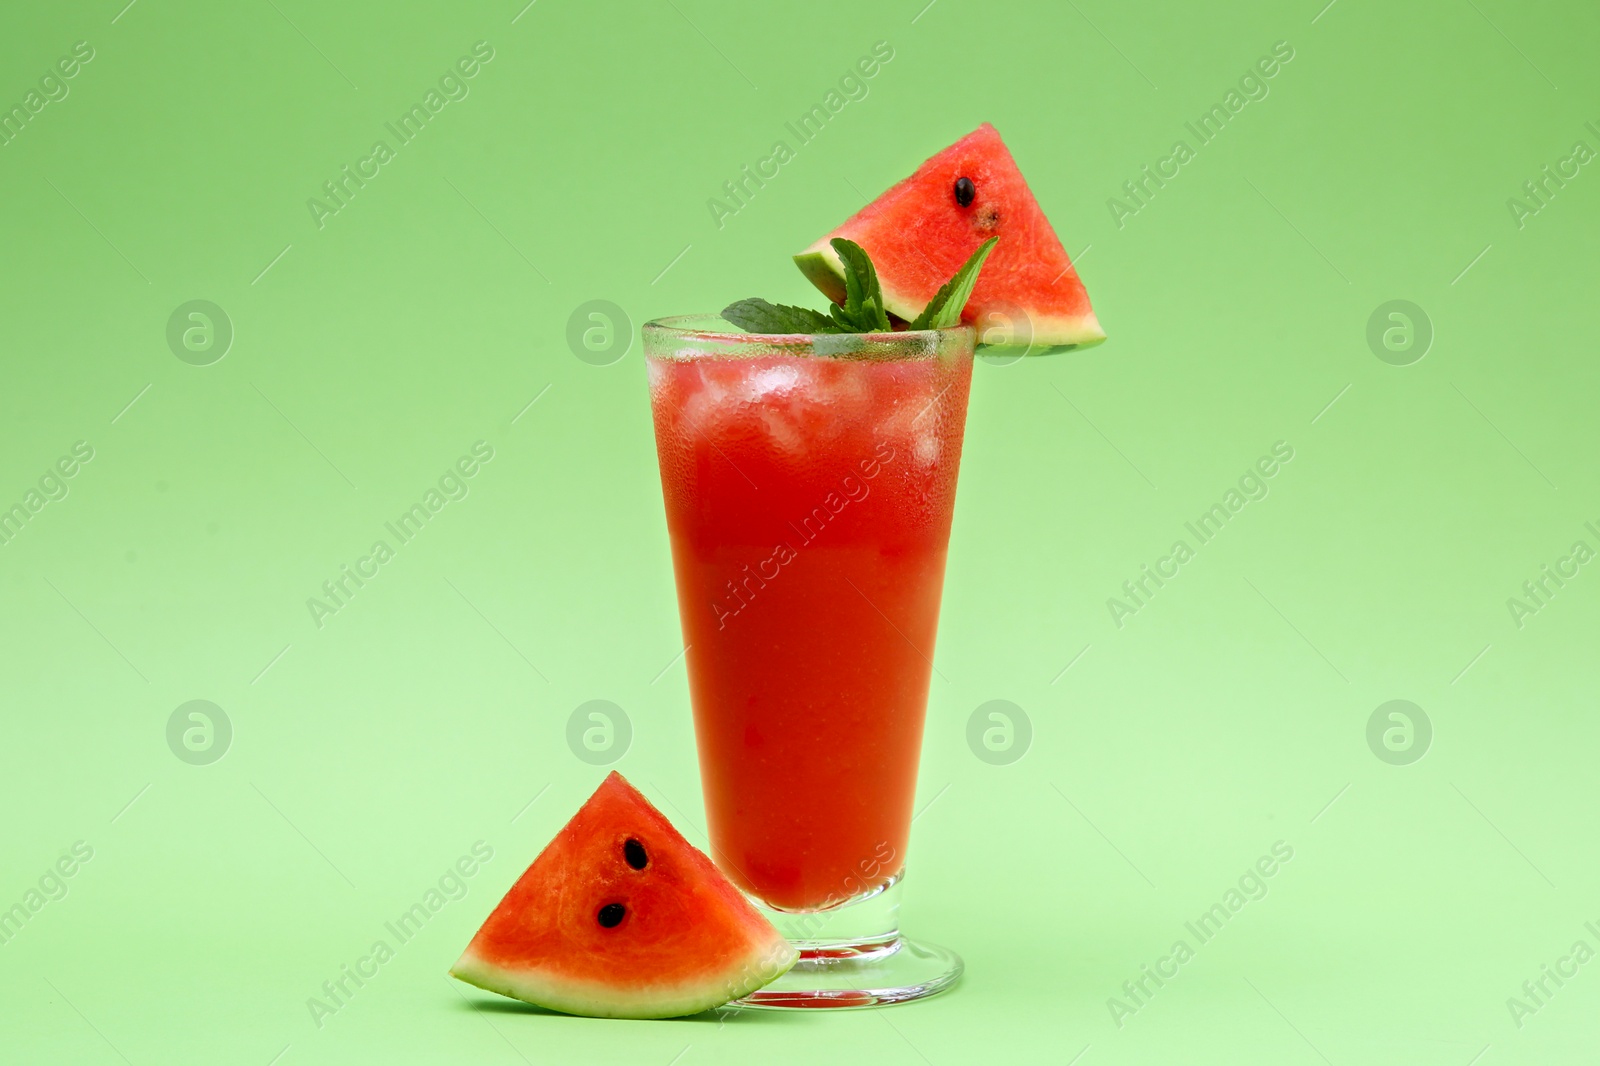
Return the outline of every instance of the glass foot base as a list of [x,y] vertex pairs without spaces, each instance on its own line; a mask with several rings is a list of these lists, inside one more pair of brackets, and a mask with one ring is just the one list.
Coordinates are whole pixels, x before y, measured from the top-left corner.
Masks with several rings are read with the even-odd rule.
[[945,948],[904,937],[898,930],[898,911],[903,882],[897,877],[879,890],[834,908],[811,912],[778,911],[755,900],[751,901],[800,951],[800,959],[786,974],[759,990],[729,1005],[736,1008],[797,1009],[837,1009],[880,1006],[926,998],[952,987],[961,976],[965,965],[957,954]]
[[737,1001],[731,1006],[777,1009],[836,1009],[879,1006],[925,998],[953,986],[965,968],[960,956],[950,950],[897,935],[887,940],[801,948],[801,957],[792,969],[769,985]]

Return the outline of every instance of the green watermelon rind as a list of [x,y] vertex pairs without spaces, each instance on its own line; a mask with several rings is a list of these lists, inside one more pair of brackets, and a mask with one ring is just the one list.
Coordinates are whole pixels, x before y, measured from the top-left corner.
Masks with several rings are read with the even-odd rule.
[[[842,272],[829,261],[821,250],[808,251],[793,256],[796,264],[809,281],[830,300],[840,304],[844,301],[846,293]],[[890,305],[885,309],[909,321],[916,317],[916,311],[907,316]],[[886,305],[889,296],[886,292]]]
[[[1106,335],[1092,311],[1084,316],[1049,316],[1029,312],[1032,335],[1031,343],[1026,345],[982,344],[980,348],[998,353],[1025,348],[1028,355],[1034,356],[1055,354],[1091,347],[1105,341]],[[793,256],[794,262],[807,279],[826,297],[837,303],[845,299],[842,263],[832,249],[820,242],[815,246]],[[922,304],[909,300],[893,290],[890,284],[882,283],[885,307],[890,314],[908,321],[914,320],[922,309]]]
[[544,979],[537,970],[510,971],[479,958],[469,949],[450,971],[451,976],[481,989],[569,1015],[623,1019],[660,1019],[687,1016],[718,1007],[756,991],[786,973],[798,959],[798,949],[780,938],[752,950],[744,959],[731,962],[724,972],[698,982],[625,988],[610,984],[574,981],[570,978]]

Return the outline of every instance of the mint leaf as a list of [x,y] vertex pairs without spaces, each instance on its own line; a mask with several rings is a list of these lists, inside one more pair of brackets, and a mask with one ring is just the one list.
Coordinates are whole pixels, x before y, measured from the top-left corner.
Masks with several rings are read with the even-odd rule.
[[761,334],[804,334],[841,332],[841,328],[825,314],[810,309],[790,305],[774,304],[760,298],[750,298],[729,305],[721,311],[721,316],[747,332]]
[[835,321],[855,332],[889,331],[890,327],[876,270],[865,250],[854,242],[844,238],[833,238],[829,243],[840,257],[845,272],[846,300],[841,312],[837,306],[829,310]]
[[[826,313],[792,305],[775,304],[760,298],[750,298],[730,304],[721,312],[722,317],[748,333],[761,334],[831,334],[887,332],[892,330],[876,270],[867,252],[854,241],[835,237],[830,243],[841,259],[847,293],[843,304],[830,304]],[[959,282],[964,285],[953,313],[958,318],[983,257],[994,244],[992,239],[936,297],[936,301],[948,301],[950,288]],[[935,313],[925,310],[924,317]]]
[[830,306],[829,313],[842,332],[865,333],[887,330],[888,326],[879,326],[876,314],[876,302],[869,300],[865,305],[855,311],[851,311],[847,307],[835,304]]
[[998,241],[998,237],[991,237],[973,253],[957,272],[938,292],[907,329],[916,330],[948,328],[959,323],[962,311],[970,296],[984,262]]

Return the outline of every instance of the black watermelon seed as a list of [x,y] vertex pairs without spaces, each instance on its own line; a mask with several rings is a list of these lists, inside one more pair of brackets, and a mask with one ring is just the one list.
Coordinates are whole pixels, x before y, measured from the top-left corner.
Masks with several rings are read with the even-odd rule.
[[954,185],[954,196],[959,206],[964,207],[968,206],[974,201],[976,189],[970,178],[963,176],[957,179]]
[[626,909],[624,905],[617,903],[611,903],[600,908],[597,914],[597,921],[603,928],[612,928],[620,924],[626,914]]
[[648,857],[644,847],[637,839],[629,838],[624,844],[624,855],[629,866],[636,870],[643,870],[648,862]]

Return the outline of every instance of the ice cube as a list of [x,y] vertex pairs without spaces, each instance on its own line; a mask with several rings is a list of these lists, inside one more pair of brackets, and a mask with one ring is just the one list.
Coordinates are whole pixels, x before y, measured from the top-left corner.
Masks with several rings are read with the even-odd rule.
[[786,458],[792,459],[802,457],[806,450],[806,441],[797,425],[779,410],[769,407],[758,408],[759,418],[767,433],[768,438],[778,452]]
[[743,399],[758,402],[787,395],[793,392],[801,382],[800,368],[790,363],[765,366],[753,370],[744,377],[740,391]]

